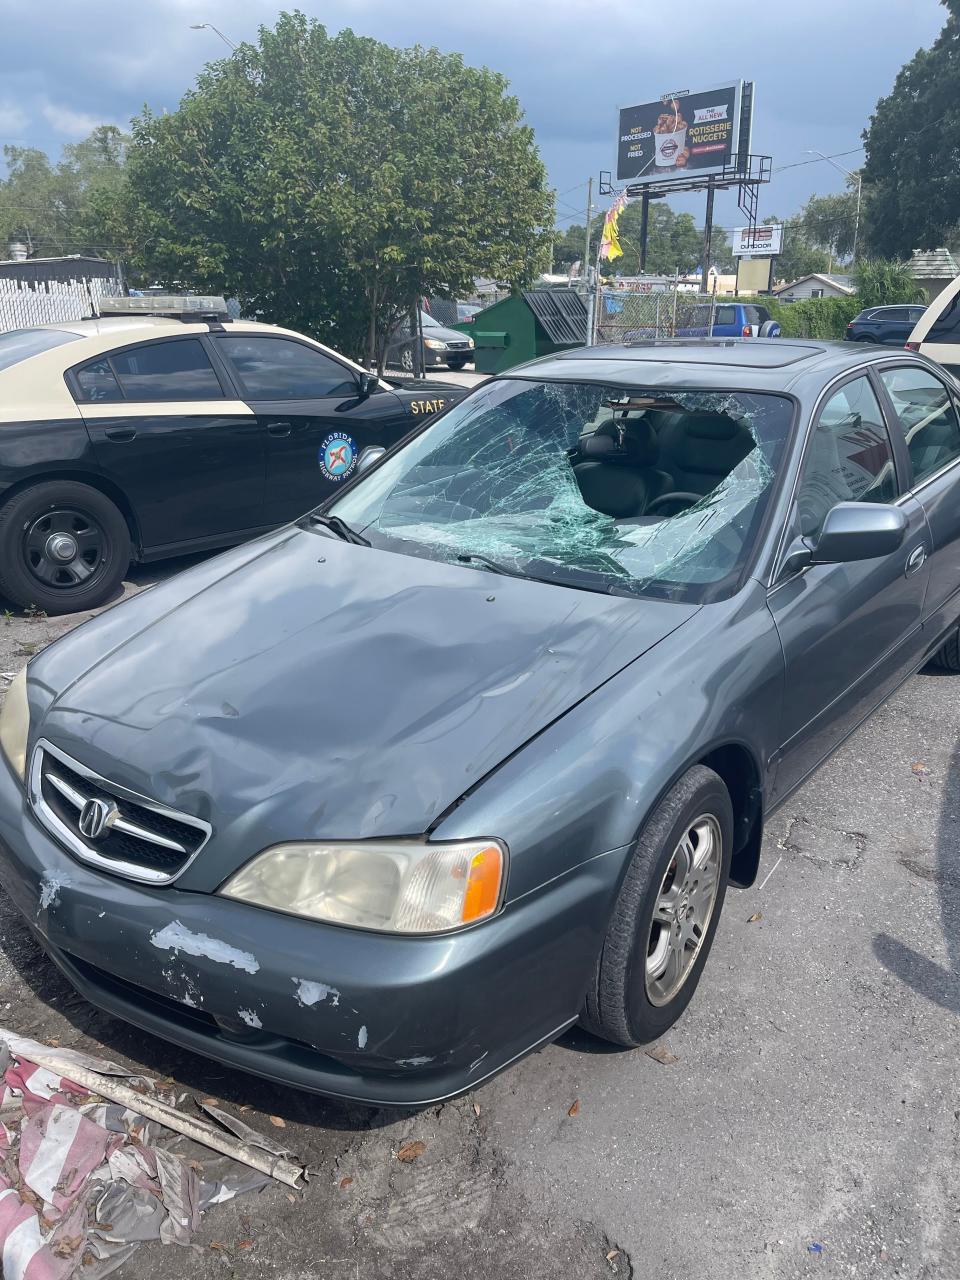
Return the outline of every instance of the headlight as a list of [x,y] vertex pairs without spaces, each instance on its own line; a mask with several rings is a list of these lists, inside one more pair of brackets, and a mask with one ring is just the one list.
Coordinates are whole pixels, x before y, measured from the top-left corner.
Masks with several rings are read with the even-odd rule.
[[434,339],[424,338],[424,346],[430,349],[439,350],[445,350],[447,345],[445,342]]
[[278,845],[262,852],[225,882],[219,893],[260,906],[313,919],[368,929],[408,934],[433,933],[457,929],[489,917],[498,909],[505,877],[506,851],[498,841],[483,840],[473,842],[430,845],[410,842],[304,843]]
[[472,350],[475,346],[475,342],[472,338],[468,338],[468,347]]
[[14,770],[21,779],[25,779],[27,742],[29,730],[29,712],[26,689],[27,675],[27,668],[23,667],[12,682],[7,692],[0,715],[0,747]]

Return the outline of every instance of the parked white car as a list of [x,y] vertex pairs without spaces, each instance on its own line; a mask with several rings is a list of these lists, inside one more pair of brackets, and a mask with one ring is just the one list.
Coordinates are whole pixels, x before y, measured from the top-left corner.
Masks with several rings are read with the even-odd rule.
[[944,288],[928,307],[915,325],[906,344],[908,350],[917,351],[938,362],[960,380],[960,276]]

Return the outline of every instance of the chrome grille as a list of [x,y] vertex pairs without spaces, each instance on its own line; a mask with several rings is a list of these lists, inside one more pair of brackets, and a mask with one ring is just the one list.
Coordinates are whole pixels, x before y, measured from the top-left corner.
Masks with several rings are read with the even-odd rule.
[[31,802],[40,821],[79,859],[128,878],[154,884],[168,883],[177,877],[205,844],[211,832],[210,825],[190,815],[173,810],[105,779],[49,743],[42,740],[35,749],[31,771]]

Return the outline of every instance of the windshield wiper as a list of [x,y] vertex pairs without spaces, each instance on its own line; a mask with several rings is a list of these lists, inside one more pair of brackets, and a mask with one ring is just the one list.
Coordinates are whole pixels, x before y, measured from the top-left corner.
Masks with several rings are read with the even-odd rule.
[[370,547],[371,543],[361,534],[353,529],[344,521],[340,517],[312,512],[308,518],[311,524],[318,524],[328,529],[344,541],[352,544]]
[[523,578],[531,576],[517,569],[511,568],[491,558],[479,553],[458,553],[456,557],[457,561],[466,564],[478,564],[492,572],[508,576]]
[[458,553],[456,558],[459,563],[476,564],[498,574],[576,589],[608,594],[634,594],[630,591],[619,591],[616,584],[597,583],[586,581],[581,576],[566,576],[562,574],[540,574],[512,568],[481,553]]

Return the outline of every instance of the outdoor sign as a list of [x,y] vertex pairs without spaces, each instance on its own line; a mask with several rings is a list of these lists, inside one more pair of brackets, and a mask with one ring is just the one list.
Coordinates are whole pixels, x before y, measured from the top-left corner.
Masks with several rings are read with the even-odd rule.
[[751,258],[776,256],[782,253],[783,234],[784,228],[782,224],[774,224],[734,229],[732,241],[732,252],[735,257]]
[[668,93],[651,102],[620,108],[619,116],[617,179],[633,183],[659,183],[710,175],[726,168],[736,153],[741,135],[740,118],[743,82],[737,81],[704,91],[692,92],[685,90]]

